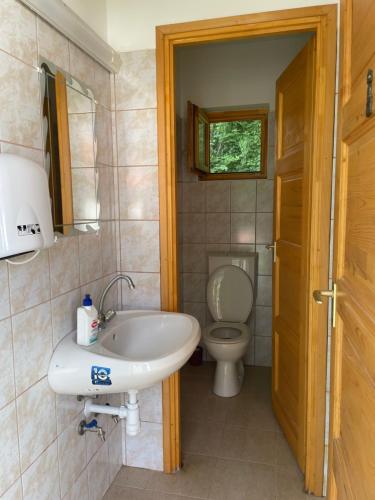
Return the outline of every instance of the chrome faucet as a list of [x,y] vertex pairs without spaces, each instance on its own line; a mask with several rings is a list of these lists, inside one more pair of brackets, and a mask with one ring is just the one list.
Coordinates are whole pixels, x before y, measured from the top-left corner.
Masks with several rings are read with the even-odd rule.
[[104,327],[105,323],[109,322],[117,313],[111,309],[105,312],[103,311],[104,303],[105,299],[110,289],[117,281],[122,280],[126,281],[130,290],[134,290],[135,286],[133,280],[129,276],[120,274],[114,277],[108,284],[103,291],[100,298],[99,305],[98,318],[102,329]]

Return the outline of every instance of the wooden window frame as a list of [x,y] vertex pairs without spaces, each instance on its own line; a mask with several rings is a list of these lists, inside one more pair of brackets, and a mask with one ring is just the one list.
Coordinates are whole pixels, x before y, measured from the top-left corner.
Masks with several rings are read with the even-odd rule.
[[[225,111],[207,112],[188,102],[188,145],[187,149],[188,167],[194,173],[203,181],[215,180],[267,179],[268,135],[268,118],[269,110],[265,108],[257,108]],[[210,124],[215,123],[235,121],[244,121],[247,120],[261,120],[262,124],[261,131],[261,170],[258,172],[246,172],[212,173],[210,170]],[[199,165],[199,136],[199,120],[204,120],[206,124],[205,159],[205,165],[201,167]]]

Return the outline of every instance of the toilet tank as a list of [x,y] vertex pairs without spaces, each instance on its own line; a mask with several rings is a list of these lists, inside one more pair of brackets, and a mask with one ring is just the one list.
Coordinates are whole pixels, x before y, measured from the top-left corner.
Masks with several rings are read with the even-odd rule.
[[231,265],[239,267],[248,274],[250,278],[255,292],[256,275],[257,263],[257,252],[239,253],[227,253],[213,252],[208,254],[208,267],[209,275],[219,267],[226,265]]

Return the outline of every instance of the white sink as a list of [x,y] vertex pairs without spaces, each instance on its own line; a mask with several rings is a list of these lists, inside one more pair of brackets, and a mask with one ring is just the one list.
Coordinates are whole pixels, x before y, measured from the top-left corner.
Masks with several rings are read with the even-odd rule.
[[189,358],[199,342],[201,333],[199,323],[195,318],[185,314],[150,311],[119,311],[116,316],[99,335],[97,343],[89,347],[80,346],[76,342],[76,332],[68,336],[59,343],[51,359],[48,374],[49,385],[57,394],[87,395],[124,392],[143,389],[163,380],[181,367]]

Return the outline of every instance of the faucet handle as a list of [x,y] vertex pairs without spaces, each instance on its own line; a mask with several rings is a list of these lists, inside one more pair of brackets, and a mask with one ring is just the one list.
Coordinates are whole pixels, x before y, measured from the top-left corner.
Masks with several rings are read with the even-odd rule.
[[104,322],[107,322],[111,320],[116,314],[116,312],[114,310],[110,309],[104,314]]

